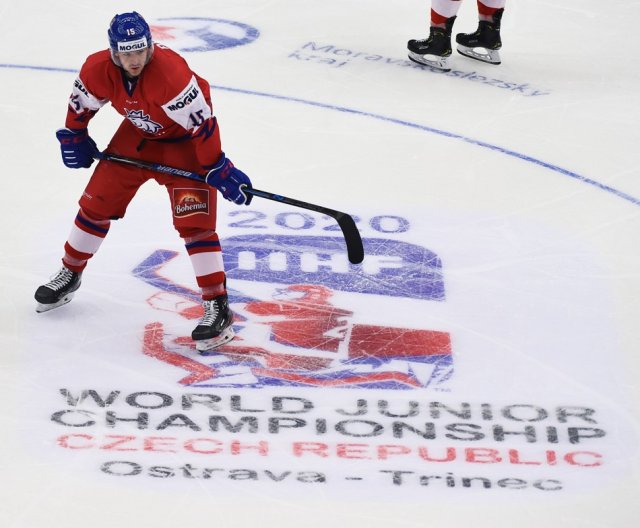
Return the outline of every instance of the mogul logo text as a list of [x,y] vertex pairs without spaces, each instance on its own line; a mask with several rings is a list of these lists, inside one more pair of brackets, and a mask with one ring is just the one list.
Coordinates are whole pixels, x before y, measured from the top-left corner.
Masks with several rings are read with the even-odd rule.
[[179,97],[177,101],[173,104],[169,104],[168,107],[169,110],[173,111],[184,108],[186,106],[196,99],[200,92],[196,86],[190,86],[186,95]]

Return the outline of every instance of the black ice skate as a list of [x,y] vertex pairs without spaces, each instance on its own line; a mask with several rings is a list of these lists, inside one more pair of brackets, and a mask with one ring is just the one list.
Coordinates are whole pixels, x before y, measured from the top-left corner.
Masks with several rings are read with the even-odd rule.
[[77,273],[70,270],[63,266],[60,271],[46,284],[40,286],[35,293],[35,298],[38,303],[36,310],[39,313],[45,312],[63,305],[71,301],[76,290],[80,287],[82,273]]
[[449,61],[452,52],[451,43],[451,34],[453,25],[456,17],[452,17],[446,20],[446,28],[431,27],[429,37],[425,39],[419,40],[411,39],[407,45],[409,51],[408,58],[414,62],[444,71],[450,71]]
[[468,57],[488,63],[497,65],[501,63],[500,55],[498,50],[501,49],[502,45],[500,34],[500,24],[504,9],[500,9],[493,14],[493,21],[479,21],[479,25],[477,29],[474,33],[466,34],[460,33],[456,35],[457,51],[461,54]]
[[233,314],[229,307],[228,301],[228,297],[225,293],[211,300],[203,301],[204,315],[192,333],[192,338],[196,343],[196,349],[201,352],[216,348],[232,340],[235,335],[232,326],[233,318]]

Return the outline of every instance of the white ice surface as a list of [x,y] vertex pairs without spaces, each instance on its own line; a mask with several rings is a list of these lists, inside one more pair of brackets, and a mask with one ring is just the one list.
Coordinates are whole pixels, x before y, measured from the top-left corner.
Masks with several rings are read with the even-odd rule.
[[[640,3],[627,1],[604,7],[594,0],[509,2],[503,21],[503,65],[494,67],[455,55],[450,76],[407,65],[406,40],[427,35],[428,2],[369,0],[253,0],[180,3],[165,1],[109,2],[24,0],[0,6],[0,165],[3,174],[0,321],[0,524],[3,528],[168,527],[200,524],[226,527],[481,527],[634,528],[640,515],[639,411],[640,215],[639,95],[640,65],[627,51],[640,14]],[[451,337],[454,370],[451,378],[417,390],[255,387],[254,369],[217,356],[180,366],[147,353],[159,327],[167,339],[188,335],[195,321],[176,315],[194,304],[184,296],[171,297],[131,274],[134,267],[158,249],[180,252],[162,271],[174,283],[193,289],[190,265],[171,225],[165,191],[151,183],[142,188],[87,269],[81,289],[71,304],[48,314],[35,314],[33,290],[55,271],[89,171],[69,171],[62,165],[53,131],[62,126],[73,77],[87,54],[106,47],[106,27],[114,12],[139,10],[153,26],[169,25],[184,17],[240,22],[259,29],[260,37],[248,45],[215,51],[183,52],[194,70],[210,81],[226,154],[262,188],[358,215],[363,236],[413,244],[435,252],[443,262],[445,301],[335,291],[333,305],[351,313],[350,324],[447,332]],[[250,234],[323,236],[326,220],[314,215],[315,228],[301,229],[294,209],[256,199],[250,210],[262,213],[260,229],[236,225],[248,213],[220,204],[220,239]],[[391,435],[391,419],[375,409],[381,399],[392,413],[403,414],[414,401],[420,410],[414,427],[435,423],[437,439]],[[208,431],[205,424],[212,413],[236,422],[242,416],[257,418],[259,434]],[[269,343],[266,322],[238,326],[241,341],[269,348],[273,356],[290,352],[286,345]],[[267,301],[283,286],[259,280],[236,280],[231,285],[239,294]],[[104,147],[120,118],[106,106],[91,124],[91,135]],[[452,440],[445,425],[467,421],[488,434],[484,441]],[[232,387],[220,387],[223,378],[184,385],[191,368],[219,367]],[[429,402],[442,402],[455,409],[469,402],[474,418],[428,414]],[[404,217],[411,229],[384,235],[372,219],[383,216]],[[345,436],[334,425],[352,418],[359,399],[368,401],[370,412]],[[220,396],[217,406],[180,407],[181,397],[189,393]],[[91,388],[103,397],[120,390],[109,408],[72,399]],[[500,442],[489,434],[495,424],[513,432],[535,426],[535,443],[515,434]],[[268,432],[267,418],[306,419],[308,427]],[[462,5],[455,31],[475,28],[475,4],[469,0]],[[130,422],[105,423],[108,411],[123,419],[148,411],[150,425],[143,431]],[[288,405],[313,404],[308,412],[275,412],[272,398],[289,397]],[[223,469],[209,479],[189,478],[185,465]],[[326,443],[325,457],[311,451],[294,456],[293,444]],[[114,476],[99,470],[105,463],[116,469],[144,467],[140,475]],[[461,476],[491,479],[492,489],[462,487]],[[436,459],[453,447],[458,458],[448,463],[421,459],[420,447]],[[233,469],[256,469],[258,481],[228,479]],[[420,381],[432,379],[432,365],[416,364],[414,374]],[[381,262],[368,255],[363,275],[373,279]],[[398,487],[384,471],[413,471]],[[526,489],[498,488],[496,481],[518,478]],[[385,425],[380,436],[367,436],[367,420]],[[103,448],[116,438],[133,438],[121,450]],[[301,482],[309,471],[325,474],[327,482]],[[325,358],[335,353],[310,348],[297,354]],[[211,29],[235,36],[230,25],[213,21]],[[310,424],[325,419],[330,431],[320,435]],[[179,413],[202,427],[177,426]],[[202,360],[177,345],[173,349],[194,362]],[[563,490],[542,491],[539,486],[562,482]],[[160,478],[158,467],[173,468],[175,476]],[[179,42],[185,48],[201,42],[193,35]],[[407,361],[380,367],[400,373]],[[417,475],[440,477],[420,486]],[[159,407],[160,395],[172,398],[172,405]],[[246,447],[233,455],[233,440]],[[157,427],[171,415],[174,426]],[[335,373],[338,362],[323,368]],[[231,396],[242,398],[240,411]]]

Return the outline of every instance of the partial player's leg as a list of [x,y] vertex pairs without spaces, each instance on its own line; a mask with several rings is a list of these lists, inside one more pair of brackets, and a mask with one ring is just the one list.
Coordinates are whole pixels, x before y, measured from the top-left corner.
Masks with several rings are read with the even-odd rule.
[[451,41],[452,30],[460,4],[460,0],[433,0],[430,15],[430,31],[428,37],[420,40],[416,39],[410,40],[407,45],[409,51],[408,56],[411,61],[445,71],[450,71]]
[[500,31],[501,21],[504,10],[505,0],[484,0],[485,3],[478,1],[479,18],[480,18],[478,27],[475,32],[466,34],[460,33],[456,35],[457,51],[463,55],[484,62],[497,65],[501,63],[501,59],[499,51],[502,46]]
[[222,345],[231,341],[235,335],[232,325],[233,321],[233,313],[229,307],[228,296],[226,292],[209,300],[203,300],[204,315],[196,327],[192,332],[192,338],[196,344],[196,349],[201,352],[214,349]]
[[232,340],[235,334],[232,326],[233,314],[229,306],[224,268],[220,243],[216,230],[217,190],[203,183],[158,176],[157,180],[165,185],[170,195],[174,226],[184,241],[195,275],[197,283],[201,290],[204,315],[191,334],[198,351],[202,352],[216,348]]
[[40,286],[35,293],[35,298],[38,304],[35,310],[39,313],[51,310],[70,302],[81,284],[82,273],[88,261],[98,250],[109,230],[111,220],[95,218],[89,213],[80,208],[73,225],[69,237],[64,246],[64,255],[62,259],[62,268],[49,282]]
[[[87,185],[79,202],[80,209],[76,216],[69,236],[64,246],[63,267],[49,282],[40,286],[35,293],[37,303],[36,312],[45,312],[68,303],[73,297],[76,290],[80,287],[82,274],[89,260],[98,250],[109,231],[111,220],[123,217],[127,207],[140,185],[150,177],[147,171],[104,161],[100,161],[97,166]],[[108,148],[125,155],[132,155],[135,148],[136,135],[133,126],[125,122],[117,131]],[[132,144],[130,150],[123,149]]]
[[205,230],[188,232],[182,227],[181,232],[196,278],[197,283],[202,292],[203,316],[192,333],[192,338],[196,343],[196,349],[202,352],[216,348],[232,340],[235,335],[232,326],[233,314],[230,309],[226,287],[226,279],[219,240],[216,232]]
[[58,307],[68,303],[72,300],[75,291],[80,287],[82,273],[74,272],[63,265],[59,272],[51,278],[50,282],[40,286],[36,291],[35,298],[38,303],[36,307],[36,312],[41,313]]

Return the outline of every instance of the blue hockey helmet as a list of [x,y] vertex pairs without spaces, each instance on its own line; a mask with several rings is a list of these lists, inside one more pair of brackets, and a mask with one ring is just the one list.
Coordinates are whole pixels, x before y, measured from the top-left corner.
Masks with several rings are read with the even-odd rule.
[[148,48],[153,52],[153,45],[150,27],[141,15],[135,11],[130,13],[116,14],[110,23],[108,31],[109,42],[113,58],[115,53],[123,53],[140,50]]

